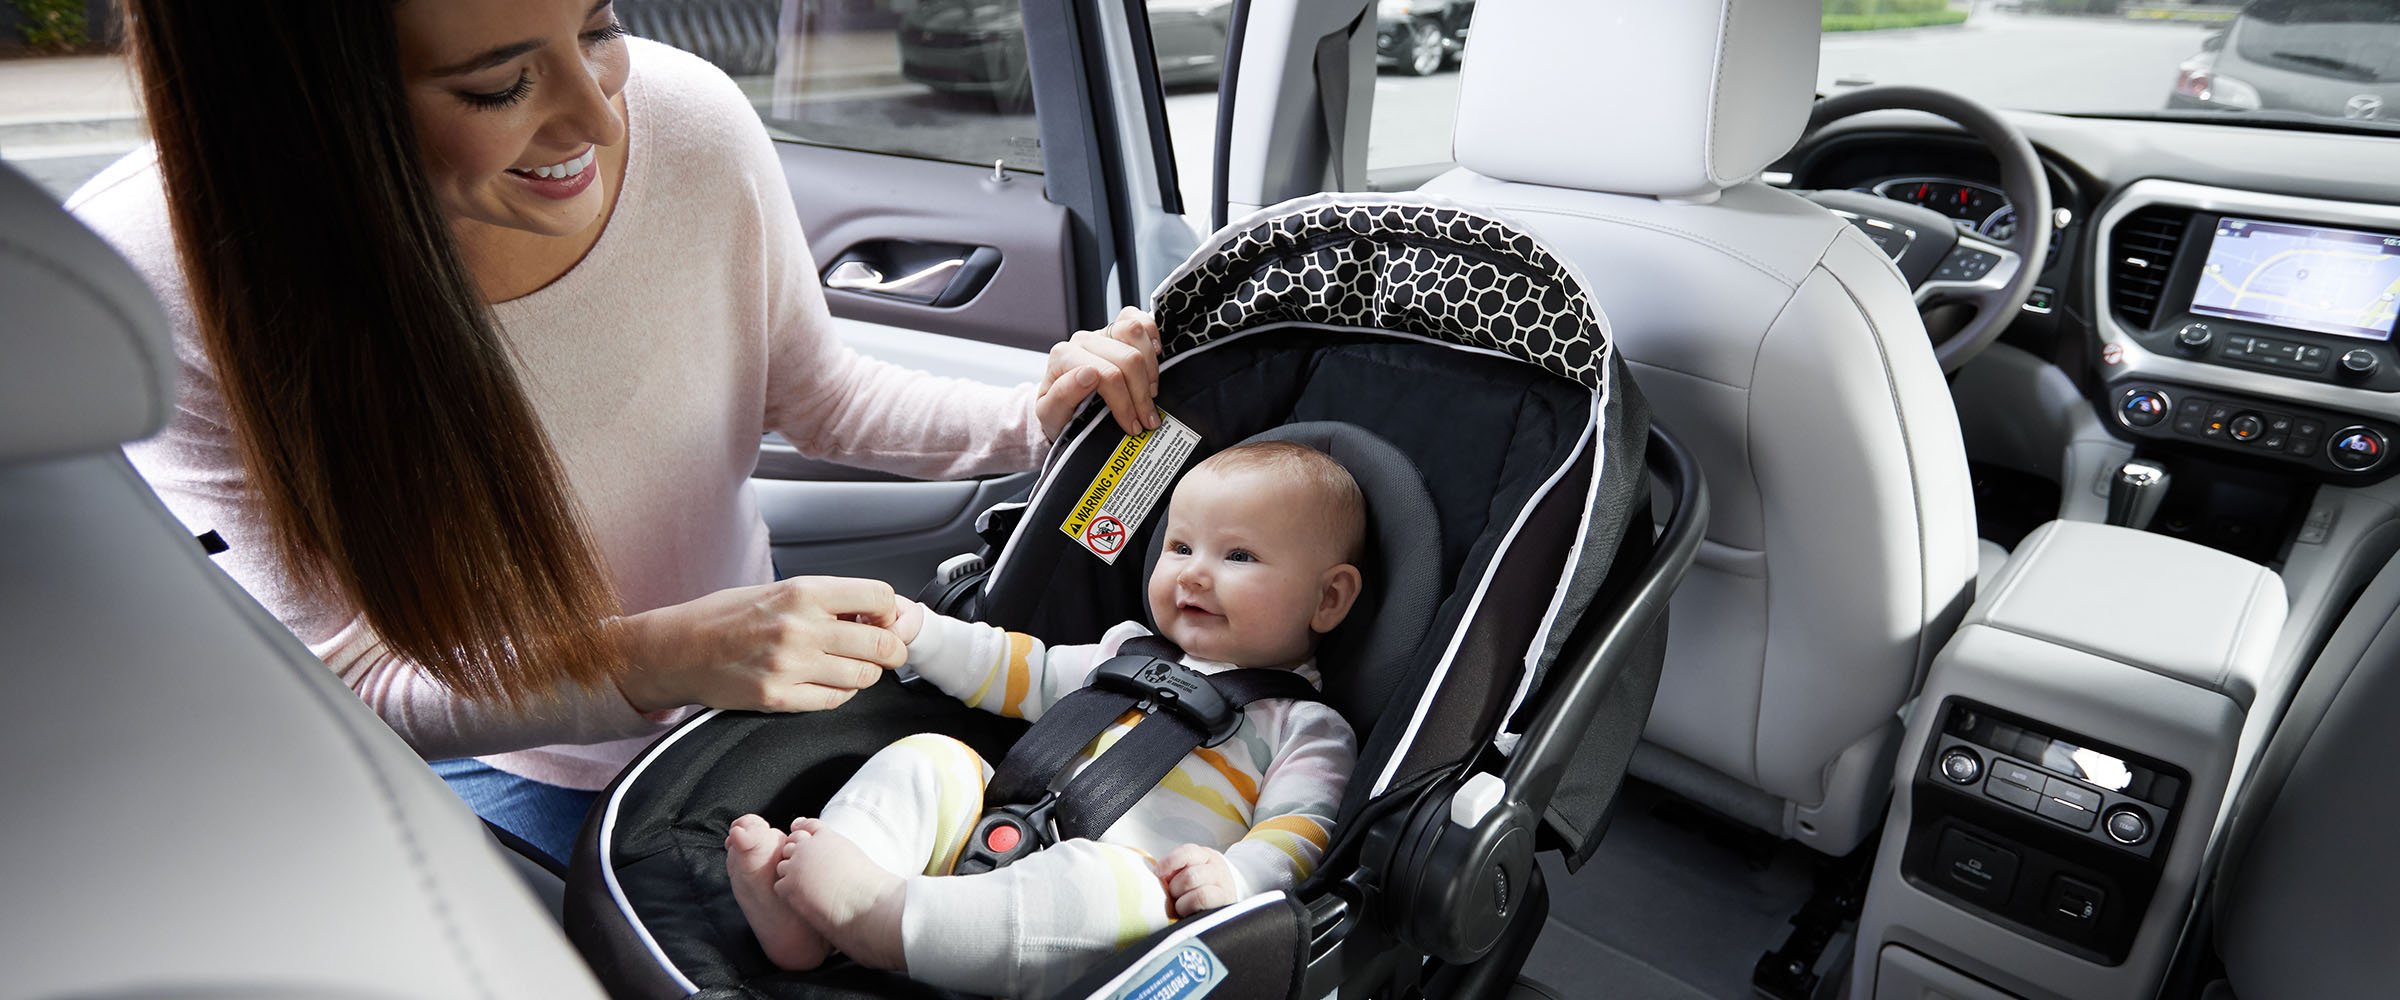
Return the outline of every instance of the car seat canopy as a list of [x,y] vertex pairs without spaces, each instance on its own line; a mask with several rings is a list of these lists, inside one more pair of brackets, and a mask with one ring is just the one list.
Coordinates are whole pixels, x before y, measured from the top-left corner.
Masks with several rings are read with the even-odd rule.
[[1422,196],[1344,195],[1319,195],[1276,206],[1237,221],[1215,235],[1163,283],[1152,299],[1167,357],[1260,327],[1286,323],[1404,333],[1492,350],[1535,364],[1595,390],[1605,391],[1610,348],[1605,317],[1590,301],[1581,273],[1516,226],[1492,215]]

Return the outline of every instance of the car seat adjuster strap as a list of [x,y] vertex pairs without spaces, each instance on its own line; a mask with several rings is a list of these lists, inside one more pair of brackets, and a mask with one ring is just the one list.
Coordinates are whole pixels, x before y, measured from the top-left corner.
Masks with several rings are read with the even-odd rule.
[[[1221,744],[1238,729],[1245,705],[1267,699],[1322,701],[1314,686],[1294,672],[1269,669],[1234,669],[1207,676],[1180,663],[1181,651],[1162,639],[1143,637],[1131,641],[1094,673],[1090,684],[1055,703],[1007,754],[986,786],[987,811],[974,828],[952,870],[957,875],[995,870],[1062,839],[1097,838],[1198,747]],[[1075,758],[1130,708],[1144,717],[1080,773],[1071,769]]]

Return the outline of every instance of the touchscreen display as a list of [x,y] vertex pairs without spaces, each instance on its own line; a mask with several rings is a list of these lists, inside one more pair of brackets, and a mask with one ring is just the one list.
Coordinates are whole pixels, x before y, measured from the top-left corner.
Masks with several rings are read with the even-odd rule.
[[2222,217],[2218,223],[2190,308],[2195,313],[2349,337],[2377,340],[2390,339],[2400,295],[2400,237],[2356,231]]

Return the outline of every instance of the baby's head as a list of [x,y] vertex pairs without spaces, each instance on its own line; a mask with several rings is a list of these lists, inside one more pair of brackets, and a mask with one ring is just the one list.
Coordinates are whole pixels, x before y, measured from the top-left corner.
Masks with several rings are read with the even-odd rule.
[[1365,545],[1365,504],[1359,487],[1344,467],[1319,451],[1295,443],[1274,441],[1240,444],[1207,458],[1186,475],[1170,499],[1158,563],[1146,589],[1150,608],[1162,634],[1194,656],[1250,668],[1293,665],[1312,654],[1317,638],[1343,621],[1360,591],[1362,579],[1357,566]]

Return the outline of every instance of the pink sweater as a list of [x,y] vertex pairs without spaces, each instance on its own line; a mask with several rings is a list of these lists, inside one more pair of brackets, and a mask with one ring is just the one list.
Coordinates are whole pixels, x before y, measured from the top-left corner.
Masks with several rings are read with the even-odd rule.
[[[773,579],[767,533],[748,480],[763,432],[780,431],[806,455],[933,480],[1030,468],[1044,446],[1029,386],[1005,389],[906,370],[861,356],[839,344],[772,142],[734,83],[690,54],[632,39],[628,163],[612,219],[587,258],[548,287],[495,307],[528,395],[560,457],[566,478],[628,614]],[[246,489],[214,372],[201,349],[173,245],[154,155],[144,150],[107,169],[67,203],[146,275],[173,317],[180,368],[176,413],[164,432],[126,451],[168,505],[194,531],[216,529],[232,547],[216,560],[332,667],[427,760],[478,754],[507,772],[571,788],[601,788],[663,725],[634,711],[614,689],[563,692],[531,718],[460,698],[387,650],[343,597],[294,587],[276,568],[257,501]]]

